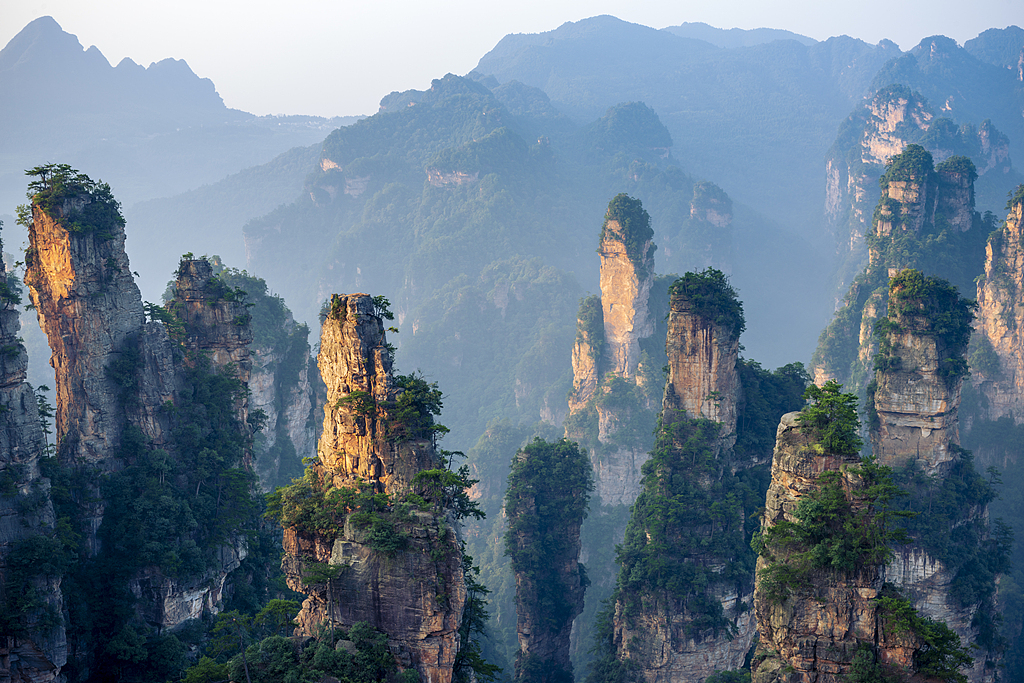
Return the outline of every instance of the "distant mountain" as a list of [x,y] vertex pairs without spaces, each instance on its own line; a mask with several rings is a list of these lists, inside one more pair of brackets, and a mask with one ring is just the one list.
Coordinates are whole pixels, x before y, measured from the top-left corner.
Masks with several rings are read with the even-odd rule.
[[1021,59],[1024,48],[1024,29],[1017,26],[1012,25],[1003,29],[990,29],[983,32],[977,37],[964,43],[963,48],[981,61],[1013,70],[1021,68]]
[[507,35],[477,63],[476,71],[504,83],[513,79],[545,91],[555,106],[579,121],[592,120],[618,101],[642,101],[654,109],[675,140],[674,154],[694,173],[717,182],[733,196],[805,235],[817,233],[823,201],[822,162],[840,123],[867,92],[877,70],[901,51],[887,40],[873,46],[845,36],[805,45],[794,39],[726,49],[697,38],[680,36],[673,30],[657,30],[605,16],[565,24],[547,33]]
[[14,205],[24,202],[24,169],[48,162],[68,163],[110,183],[119,199],[126,205],[145,199],[176,194],[268,160],[293,146],[305,146],[321,140],[331,130],[350,121],[312,117],[259,117],[226,107],[211,81],[195,75],[184,60],[166,59],[145,68],[126,58],[114,68],[95,46],[85,49],[74,35],[64,32],[52,17],[43,17],[28,24],[0,52],[0,91],[9,95],[0,99],[0,213],[13,213]]
[[716,28],[702,22],[685,22],[681,25],[663,28],[662,30],[682,37],[702,40],[722,48],[746,47],[768,43],[778,40],[794,40],[805,45],[812,45],[819,41],[802,35],[785,30],[768,28],[746,29],[735,28],[727,29]]

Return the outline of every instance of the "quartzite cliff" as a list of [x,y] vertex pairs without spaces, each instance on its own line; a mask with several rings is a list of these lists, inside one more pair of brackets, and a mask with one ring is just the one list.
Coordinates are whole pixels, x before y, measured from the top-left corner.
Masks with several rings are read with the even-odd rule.
[[350,495],[352,500],[337,507],[338,516],[328,525],[297,522],[285,528],[283,568],[291,588],[309,594],[298,617],[299,633],[311,634],[323,624],[343,628],[362,621],[387,634],[390,648],[403,668],[415,668],[429,683],[450,683],[460,644],[459,630],[467,595],[457,521],[440,505],[426,512],[404,498],[414,492],[413,480],[419,472],[444,466],[434,448],[433,411],[425,401],[440,400],[421,379],[404,378],[404,387],[395,378],[380,312],[370,295],[334,295],[322,329],[318,362],[328,393],[317,460],[305,477],[315,495],[325,496],[324,509],[335,496]]

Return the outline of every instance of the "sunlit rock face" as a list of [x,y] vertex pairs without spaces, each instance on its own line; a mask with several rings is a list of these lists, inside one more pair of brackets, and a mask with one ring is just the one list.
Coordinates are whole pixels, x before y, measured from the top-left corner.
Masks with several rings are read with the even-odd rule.
[[601,258],[600,281],[606,346],[607,370],[623,377],[629,378],[635,375],[640,356],[639,340],[650,336],[655,330],[649,315],[648,300],[653,280],[653,241],[649,240],[641,247],[639,264],[635,262],[627,252],[626,238],[618,220],[608,220],[605,229],[605,237],[601,242],[599,251]]
[[[391,651],[395,653],[401,667],[417,669],[425,682],[450,683],[459,646],[459,629],[467,596],[457,522],[448,515],[413,511],[407,520],[396,524],[406,540],[404,547],[390,554],[374,549],[369,528],[352,523],[349,517],[341,528],[317,532],[294,528],[285,528],[283,569],[290,587],[308,595],[297,618],[298,633],[309,635],[325,624],[343,628],[362,621],[387,634]],[[322,325],[318,365],[327,389],[323,429],[313,470],[320,481],[335,487],[355,487],[360,480],[377,491],[391,495],[407,493],[417,472],[442,466],[430,438],[404,438],[396,431],[395,402],[403,389],[396,384],[383,324],[367,294],[333,295],[330,313]],[[312,585],[302,583],[311,562],[338,568],[337,578]]]
[[990,239],[986,249],[985,275],[978,283],[977,300],[979,305],[976,329],[981,344],[987,344],[992,350],[987,362],[972,369],[971,380],[985,399],[982,403],[983,416],[990,421],[1009,416],[1016,424],[1024,423],[1024,304],[1020,295],[1024,290],[1024,244],[1022,240],[1024,202],[1018,202],[1012,205],[1003,228]]
[[[204,259],[181,261],[173,299],[169,306],[176,307],[182,326],[179,351],[162,323],[146,321],[141,296],[133,277],[125,250],[124,225],[114,224],[102,229],[70,229],[34,204],[29,235],[26,282],[42,328],[49,341],[56,393],[55,424],[56,455],[63,466],[84,471],[115,472],[126,466],[118,452],[126,427],[138,428],[148,448],[172,448],[169,410],[186,379],[182,349],[209,353],[214,368],[232,365],[243,383],[248,380],[250,366],[248,345],[252,337],[245,305],[210,288],[211,266]],[[146,567],[129,580],[129,590],[139,599],[136,609],[141,618],[158,628],[169,628],[217,609],[228,576],[246,555],[244,540],[235,537],[216,550],[218,561],[199,574],[168,578],[156,567]],[[83,541],[88,556],[102,551],[98,533],[107,507],[97,483],[91,483],[93,496],[80,504],[87,534]],[[86,199],[68,200],[58,215],[81,209]],[[244,398],[236,407],[245,426],[246,406]],[[120,378],[117,369],[125,364],[130,367]]]
[[[64,624],[47,625],[43,618],[47,610],[59,615],[64,607],[60,578],[42,576],[32,578],[29,586],[13,585],[11,581],[12,554],[39,535],[48,533],[56,521],[49,493],[49,482],[40,472],[40,459],[46,455],[47,440],[42,428],[35,394],[26,381],[28,356],[19,338],[20,320],[17,301],[12,295],[0,300],[0,431],[0,480],[5,482],[4,490],[0,492],[0,576],[4,578],[0,599],[9,599],[11,591],[33,590],[40,599],[41,605],[24,617],[24,631],[4,638],[0,645],[0,680],[48,683],[62,680],[61,672],[67,660],[67,639]],[[36,506],[24,505],[30,496],[39,496],[42,502]],[[0,279],[7,280],[4,266],[0,263]]]

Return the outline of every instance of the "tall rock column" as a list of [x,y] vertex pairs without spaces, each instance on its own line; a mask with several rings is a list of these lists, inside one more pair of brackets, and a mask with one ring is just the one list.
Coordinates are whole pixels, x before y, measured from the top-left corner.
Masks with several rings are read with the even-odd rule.
[[[966,644],[979,639],[979,610],[991,618],[994,607],[986,593],[994,592],[994,577],[990,577],[988,589],[978,588],[967,600],[957,587],[966,579],[980,583],[972,558],[989,556],[987,510],[989,499],[987,484],[977,474],[959,446],[959,422],[960,390],[967,372],[966,352],[973,319],[974,303],[963,299],[949,283],[908,269],[891,278],[888,317],[882,323],[874,395],[874,408],[877,418],[871,429],[872,451],[881,463],[895,468],[899,484],[909,491],[909,507],[919,515],[907,523],[914,542],[898,547],[885,575],[886,580],[900,588],[922,614],[948,625]],[[972,683],[992,680],[995,655],[982,646],[968,675]],[[974,542],[952,546],[949,538],[958,538],[969,532]],[[959,489],[957,503],[942,498],[941,491]],[[932,507],[936,496],[943,500],[941,511]],[[936,539],[933,526],[943,530]]]
[[653,281],[653,232],[649,226],[650,219],[638,201],[619,194],[609,205],[601,235],[599,253],[601,258],[600,277],[607,371],[629,379],[635,374],[640,357],[639,340],[650,336],[655,331],[648,309],[648,301]]
[[[655,362],[650,356],[645,361],[641,342],[652,338],[655,328],[650,299],[654,279],[653,236],[649,216],[638,200],[621,193],[609,202],[600,238],[600,296],[591,296],[581,302],[572,357],[574,376],[573,388],[568,398],[570,417],[566,424],[566,437],[577,441],[589,451],[595,472],[597,494],[604,505],[631,504],[639,491],[640,469],[650,449],[654,410],[650,397],[655,393],[652,380]],[[634,428],[637,423],[645,423],[641,429]]]
[[670,287],[669,331],[665,345],[669,363],[669,376],[664,395],[664,410],[669,411],[685,411],[691,418],[702,418],[721,423],[725,449],[731,447],[735,440],[737,406],[740,390],[737,366],[740,334],[744,327],[742,310],[728,286],[722,272],[709,269],[702,278],[688,274]]
[[736,406],[740,391],[736,367],[739,335],[744,326],[742,307],[723,273],[710,268],[701,273],[688,273],[671,285],[670,313],[666,348],[669,368],[657,441],[644,470],[643,489],[634,504],[618,558],[621,566],[615,597],[612,642],[615,658],[633,665],[647,683],[671,683],[702,680],[717,671],[741,668],[756,631],[749,605],[753,591],[753,555],[746,542],[746,513],[738,495],[740,480],[734,474],[757,464],[734,454]]
[[959,444],[958,411],[962,384],[967,373],[967,364],[963,357],[970,337],[972,316],[970,306],[961,300],[955,289],[947,283],[923,276],[919,271],[904,270],[890,280],[888,317],[880,323],[881,337],[874,392],[874,409],[878,419],[871,432],[873,454],[884,464],[897,468],[912,460],[929,476],[946,475],[956,456],[956,448]]
[[[134,346],[145,322],[140,292],[131,273],[125,249],[124,223],[113,199],[84,193],[63,198],[47,212],[39,202],[33,202],[25,280],[42,329],[48,337],[52,352],[50,363],[56,374],[55,386],[57,393],[55,427],[59,455],[63,461],[73,460],[109,469],[116,466],[112,459],[127,421],[118,399],[118,388],[107,372],[107,367]],[[102,216],[92,224],[76,217],[88,214]]]
[[515,680],[531,683],[572,680],[572,667],[569,656],[570,636],[574,620],[583,611],[586,574],[580,561],[580,528],[586,513],[592,482],[591,467],[586,455],[574,442],[548,443],[538,439],[518,452],[513,460],[505,506],[508,525],[504,543],[516,577],[517,632],[519,645],[515,666]]
[[[26,381],[28,355],[18,336],[20,325],[18,306],[21,301],[16,285],[8,282],[4,267],[0,263],[0,606],[3,612],[0,624],[0,681],[60,682],[67,659],[67,643],[65,627],[59,616],[64,608],[60,574],[51,575],[46,563],[38,562],[60,544],[53,539],[55,518],[47,479],[42,476],[40,459],[46,455],[46,438],[41,425],[35,393]],[[34,497],[38,502],[29,504]]]
[[977,288],[979,345],[987,351],[985,362],[981,367],[972,368],[972,380],[986,399],[987,407],[984,417],[993,421],[1008,415],[1017,424],[1024,422],[1024,303],[1022,296],[1024,289],[1024,191],[1019,188],[1011,203],[1004,227],[991,237],[986,248],[985,273]]
[[[299,485],[301,501],[310,501],[323,521],[314,523],[302,515],[283,515],[285,556],[282,564],[289,586],[308,595],[297,618],[298,633],[311,634],[324,625],[344,628],[363,621],[388,635],[389,646],[402,667],[416,669],[429,683],[450,683],[460,644],[459,631],[467,595],[457,521],[440,503],[429,513],[404,501],[418,472],[443,466],[434,448],[433,415],[440,411],[440,390],[417,377],[406,377],[401,384],[395,379],[380,312],[370,295],[334,295],[322,328],[318,364],[328,392],[318,459]],[[386,506],[371,494],[388,496]]]

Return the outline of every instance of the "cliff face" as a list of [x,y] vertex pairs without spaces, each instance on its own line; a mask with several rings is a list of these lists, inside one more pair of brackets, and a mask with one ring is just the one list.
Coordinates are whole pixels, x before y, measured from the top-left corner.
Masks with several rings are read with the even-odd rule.
[[987,243],[984,278],[978,283],[977,300],[979,305],[977,330],[983,344],[990,346],[994,355],[981,367],[972,367],[972,379],[984,399],[983,417],[991,421],[1007,415],[1018,425],[1024,420],[1024,306],[1019,293],[1024,292],[1024,244],[1022,240],[1024,201],[1012,204],[1003,229]]
[[[805,585],[795,584],[785,596],[772,595],[765,580],[766,572],[773,561],[787,563],[790,559],[784,555],[770,559],[762,553],[757,562],[758,585],[754,594],[754,606],[760,638],[752,669],[752,681],[757,683],[786,682],[840,683],[847,680],[857,653],[863,647],[874,648],[875,661],[905,669],[911,669],[916,644],[911,637],[886,633],[878,601],[885,581],[884,567],[870,563],[853,572],[816,570]],[[772,477],[762,521],[763,534],[782,522],[799,523],[796,512],[801,499],[818,491],[824,473],[840,472],[840,487],[848,496],[862,487],[860,477],[847,469],[859,463],[859,456],[823,453],[810,436],[802,432],[797,419],[799,413],[788,413],[780,422],[772,467]],[[853,510],[860,509],[861,503],[853,496]]]
[[737,366],[739,347],[738,335],[696,310],[692,299],[683,293],[673,293],[670,300],[669,329],[666,346],[669,363],[669,376],[664,395],[664,410],[685,411],[691,416],[708,419],[722,424],[723,448],[730,448],[735,441],[737,406],[740,390]]
[[[672,285],[666,346],[669,374],[664,392],[661,426],[651,460],[644,470],[643,490],[633,507],[620,560],[622,567],[613,621],[616,657],[634,662],[646,682],[701,681],[716,671],[741,668],[755,633],[755,623],[749,606],[753,590],[753,575],[742,570],[745,515],[741,505],[727,502],[736,483],[735,473],[758,463],[737,459],[731,449],[736,440],[737,402],[741,394],[737,370],[738,338],[742,325],[742,309],[721,273],[690,274]],[[691,577],[685,594],[662,583],[655,573],[644,578],[649,561],[673,568],[671,572]],[[714,292],[721,309],[713,312],[701,305],[699,294]],[[665,516],[680,522],[665,530]]]
[[[389,635],[389,645],[403,668],[415,668],[430,683],[449,683],[459,646],[459,629],[467,595],[455,520],[443,512],[429,513],[410,511],[406,517],[363,523],[350,514],[340,528],[320,529],[285,528],[283,568],[291,588],[309,594],[297,619],[300,633],[310,634],[321,624],[347,627],[361,620]],[[419,471],[441,467],[430,436],[431,419],[417,427],[414,421],[423,417],[402,412],[402,394],[416,389],[397,385],[382,322],[368,294],[334,295],[331,310],[322,328],[318,364],[327,389],[324,426],[313,471],[328,491],[357,486],[361,479],[371,490],[387,494],[398,506],[397,497],[410,492],[412,479]],[[332,577],[306,584],[316,563],[326,565]],[[390,525],[393,546],[380,545],[378,523]]]
[[[904,473],[907,466],[936,482],[939,487],[966,478],[959,443],[959,411],[962,385],[968,368],[964,356],[971,333],[971,305],[961,299],[948,283],[925,278],[915,271],[905,271],[892,278],[889,295],[889,312],[881,345],[873,404],[879,420],[871,429],[872,452],[880,463],[891,467],[907,481],[912,499],[931,498],[935,490],[915,484],[915,478]],[[886,580],[896,585],[922,614],[947,624],[965,642],[977,642],[980,633],[975,618],[979,610],[991,608],[986,599],[958,600],[956,585],[966,557],[939,557],[940,550],[910,526],[914,542],[899,547],[885,573]],[[977,501],[950,514],[950,530],[974,528],[981,539],[988,539],[987,501]],[[992,681],[991,654],[980,648],[969,674],[970,681]],[[971,547],[959,550],[962,555],[990,550]],[[913,508],[927,514],[924,500]]]
[[[228,576],[247,554],[236,529],[218,528],[221,513],[215,505],[197,525],[209,535],[182,528],[154,539],[133,537],[131,553],[119,535],[125,528],[152,534],[150,516],[124,510],[124,490],[143,499],[146,488],[137,486],[140,467],[151,459],[163,460],[165,471],[178,471],[173,483],[161,475],[158,485],[164,496],[156,504],[198,507],[202,485],[213,487],[226,503],[248,501],[249,489],[243,474],[230,494],[221,476],[244,466],[246,440],[244,386],[249,366],[247,343],[251,339],[244,305],[217,289],[205,261],[183,261],[176,287],[178,298],[165,309],[154,308],[151,315],[165,322],[147,322],[124,248],[124,222],[108,189],[75,172],[47,166],[33,199],[25,278],[42,327],[51,346],[57,396],[55,434],[58,468],[82,490],[73,503],[65,503],[66,522],[82,533],[81,555],[65,570],[72,573],[115,562],[118,574],[109,592],[89,600],[89,609],[106,610],[104,600],[127,599],[134,609],[117,617],[117,627],[164,630],[217,609]],[[238,431],[216,437],[232,447],[219,451],[189,410],[204,399],[194,394],[195,383],[229,362],[237,368],[238,391],[232,394],[237,421],[216,427]],[[78,675],[87,675],[110,659],[97,642],[108,635],[90,632],[91,623],[75,624],[79,640],[74,646]],[[60,186],[47,184],[49,173],[64,175],[70,199],[53,199]],[[178,436],[184,414],[194,435],[184,441]],[[198,479],[184,496],[177,489],[181,481]],[[158,557],[150,548],[164,543],[167,554]],[[208,353],[212,361],[208,367],[196,352]],[[163,566],[167,556],[176,558],[177,566]],[[109,509],[117,511],[118,518],[108,518]]]
[[[55,521],[54,511],[49,495],[49,482],[40,472],[40,460],[47,452],[34,390],[25,382],[28,356],[17,336],[20,328],[17,292],[5,290],[0,306],[0,451],[0,602],[5,613],[0,642],[0,680],[16,683],[48,683],[61,680],[61,670],[67,660],[66,628],[47,619],[47,615],[60,615],[64,609],[60,575],[51,576],[36,562],[27,562],[34,545],[50,541]],[[6,273],[0,264],[0,280],[6,281]],[[37,599],[20,603],[31,592]],[[27,505],[36,496],[41,502],[35,505]]]

